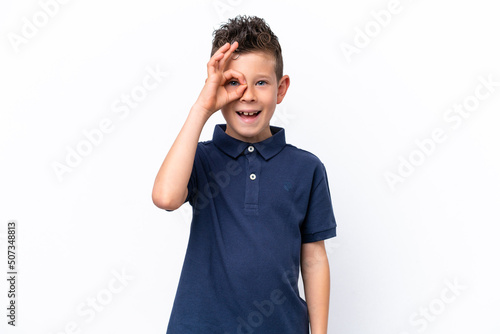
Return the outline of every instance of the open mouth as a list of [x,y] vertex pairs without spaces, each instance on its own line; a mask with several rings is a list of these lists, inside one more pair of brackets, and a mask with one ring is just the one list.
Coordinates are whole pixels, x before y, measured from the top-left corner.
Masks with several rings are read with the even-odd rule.
[[236,111],[237,114],[241,121],[248,124],[256,122],[259,117],[259,115],[261,111]]
[[237,111],[237,114],[241,116],[244,116],[253,117],[259,114],[262,111],[250,112],[241,112]]

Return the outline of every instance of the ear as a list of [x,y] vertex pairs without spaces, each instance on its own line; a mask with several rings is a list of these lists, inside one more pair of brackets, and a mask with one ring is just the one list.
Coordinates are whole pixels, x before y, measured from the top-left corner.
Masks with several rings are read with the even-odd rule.
[[278,85],[277,104],[280,104],[284,98],[290,84],[290,79],[288,75],[284,75],[280,80],[279,84]]

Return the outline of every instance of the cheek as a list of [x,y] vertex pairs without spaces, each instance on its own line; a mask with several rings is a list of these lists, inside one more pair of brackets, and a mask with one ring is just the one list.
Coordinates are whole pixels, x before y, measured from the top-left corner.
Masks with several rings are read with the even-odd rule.
[[238,100],[231,102],[223,106],[220,111],[224,117],[230,116],[234,111],[234,107],[233,107],[237,101]]
[[268,105],[271,105],[276,104],[277,100],[277,92],[276,92],[273,90],[269,90],[264,93],[261,98],[261,101]]
[[225,106],[220,109],[222,110],[220,110],[223,116],[226,117],[228,116],[230,111],[229,110],[228,105],[225,105]]

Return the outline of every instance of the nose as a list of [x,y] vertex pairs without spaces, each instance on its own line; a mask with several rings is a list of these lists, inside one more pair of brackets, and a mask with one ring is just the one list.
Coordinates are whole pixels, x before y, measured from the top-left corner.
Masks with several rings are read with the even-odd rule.
[[256,101],[256,97],[254,89],[255,88],[250,85],[248,85],[246,89],[240,99],[241,102],[254,102]]

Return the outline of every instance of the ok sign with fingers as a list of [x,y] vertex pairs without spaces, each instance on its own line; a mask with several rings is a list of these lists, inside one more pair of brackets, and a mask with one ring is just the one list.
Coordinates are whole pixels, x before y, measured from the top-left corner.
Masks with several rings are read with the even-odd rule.
[[[238,47],[238,42],[234,42],[233,44],[226,43],[213,55],[207,65],[208,78],[206,80],[205,84],[195,104],[201,108],[210,116],[214,113],[219,110],[225,105],[241,97],[247,87],[246,81],[243,74],[234,70],[225,70],[227,63],[227,61]],[[236,79],[240,84],[237,89],[233,89],[229,91],[226,88],[226,83],[231,80],[235,80]]]

